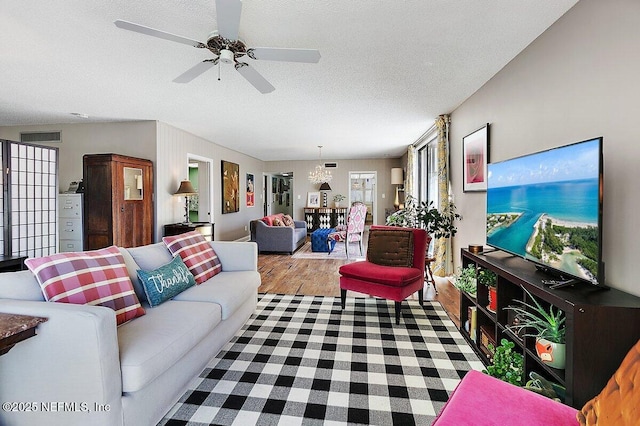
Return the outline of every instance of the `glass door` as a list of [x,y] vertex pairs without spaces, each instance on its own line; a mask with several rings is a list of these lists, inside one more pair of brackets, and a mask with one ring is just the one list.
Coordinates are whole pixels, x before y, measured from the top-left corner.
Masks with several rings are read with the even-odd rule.
[[211,176],[212,160],[207,158],[188,154],[188,178],[197,192],[196,195],[190,196],[189,209],[189,221],[194,222],[213,223],[214,221],[211,214],[212,210],[212,195]]
[[365,225],[371,225],[376,223],[376,189],[377,173],[374,171],[356,171],[349,173],[350,178],[349,204],[358,201],[363,202],[367,207],[367,215]]

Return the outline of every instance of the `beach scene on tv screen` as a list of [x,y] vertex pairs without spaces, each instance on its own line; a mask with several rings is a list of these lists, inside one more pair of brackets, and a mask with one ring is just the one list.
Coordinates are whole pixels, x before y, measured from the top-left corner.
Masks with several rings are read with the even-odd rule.
[[562,271],[573,276],[597,282],[599,251],[598,217],[599,213],[599,140],[596,139],[502,162],[488,165],[487,214],[487,240],[488,244]]

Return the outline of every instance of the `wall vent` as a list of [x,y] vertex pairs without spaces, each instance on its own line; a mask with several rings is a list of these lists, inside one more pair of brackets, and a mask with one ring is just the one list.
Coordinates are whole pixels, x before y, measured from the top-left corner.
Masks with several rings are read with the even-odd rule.
[[325,162],[324,165],[324,167],[328,169],[331,168],[337,168],[338,166],[339,165],[335,162]]
[[61,131],[52,131],[48,132],[20,132],[20,142],[31,143],[61,143]]

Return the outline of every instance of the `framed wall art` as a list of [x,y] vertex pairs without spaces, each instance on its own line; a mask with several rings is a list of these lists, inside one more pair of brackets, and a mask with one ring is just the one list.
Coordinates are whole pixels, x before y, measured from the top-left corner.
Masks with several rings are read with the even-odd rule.
[[489,161],[489,124],[486,125],[462,138],[463,158],[463,192],[483,191],[487,191],[487,165]]
[[246,206],[249,207],[253,207],[255,206],[254,179],[254,175],[247,172],[246,177]]
[[239,166],[238,164],[222,160],[221,163],[222,200],[222,214],[238,212],[240,207],[239,184]]
[[307,203],[307,207],[320,207],[320,192],[308,192]]

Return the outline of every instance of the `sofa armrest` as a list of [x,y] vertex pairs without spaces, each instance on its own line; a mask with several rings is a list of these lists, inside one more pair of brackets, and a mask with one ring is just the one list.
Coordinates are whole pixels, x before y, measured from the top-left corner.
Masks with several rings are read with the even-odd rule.
[[[0,303],[0,312],[47,317],[48,321],[39,325],[36,330],[37,335],[19,343],[6,354],[0,357],[0,394],[3,402],[17,402],[34,403],[32,411],[4,411],[0,413],[0,424],[23,425],[32,424],[60,424],[71,425],[90,424],[109,425],[122,423],[122,408],[121,404],[122,390],[115,312],[105,307],[48,302],[22,301],[2,299]],[[96,412],[96,406],[109,407],[109,411]],[[46,412],[47,404],[66,403],[70,405],[55,405]]]
[[306,221],[299,221],[295,220],[294,222],[295,224],[295,228],[305,228],[306,230],[307,225]]
[[223,271],[257,271],[257,262],[258,248],[256,243],[252,242],[213,241],[210,243],[217,255],[221,263]]

